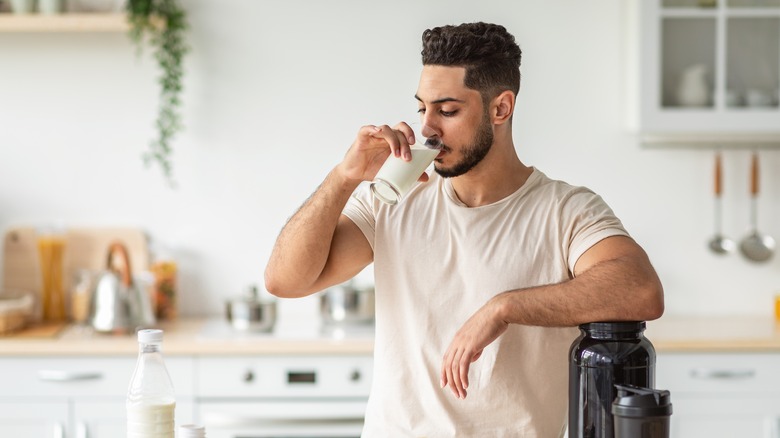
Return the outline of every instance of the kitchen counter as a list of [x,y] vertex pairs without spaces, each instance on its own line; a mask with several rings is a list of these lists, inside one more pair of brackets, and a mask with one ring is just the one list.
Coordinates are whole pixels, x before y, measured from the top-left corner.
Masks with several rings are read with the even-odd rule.
[[[255,333],[235,332],[224,320],[183,318],[177,321],[162,323],[158,326],[165,331],[163,350],[166,355],[225,356],[259,355],[370,354],[373,350],[373,326],[360,326],[323,328],[317,325],[307,327],[277,326],[272,333]],[[649,322],[645,334],[659,352],[780,352],[780,325],[771,317],[742,316],[736,317],[705,317],[665,316],[659,320]],[[0,356],[95,356],[136,355],[138,346],[134,336],[117,336],[98,334],[84,327],[68,326],[58,332],[43,336],[34,336],[24,332],[15,335],[0,337]]]
[[[179,355],[289,355],[330,354],[335,355],[358,354],[370,354],[373,350],[373,326],[335,327],[310,327],[278,326],[270,333],[254,333],[234,331],[226,321],[219,319],[203,319],[183,318],[176,321],[160,323],[157,327],[164,330],[163,354],[172,356]],[[50,356],[54,355],[93,356],[137,355],[138,347],[136,337],[129,335],[109,335],[97,333],[86,327],[68,326],[56,333],[46,336],[37,336],[22,332],[15,335],[0,337],[0,356]]]
[[645,335],[654,345],[657,351],[668,352],[780,352],[780,324],[772,317],[752,316],[705,317],[679,316],[664,316],[660,320],[648,322]]

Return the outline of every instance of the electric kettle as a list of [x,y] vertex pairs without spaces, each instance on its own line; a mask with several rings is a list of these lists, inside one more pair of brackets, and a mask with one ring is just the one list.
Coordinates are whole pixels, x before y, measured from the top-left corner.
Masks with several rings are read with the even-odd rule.
[[133,281],[132,272],[128,252],[124,244],[120,242],[114,242],[109,246],[106,264],[106,270],[98,274],[93,287],[89,321],[94,329],[99,332],[110,333],[132,333],[137,329],[151,326],[156,322],[148,294]]

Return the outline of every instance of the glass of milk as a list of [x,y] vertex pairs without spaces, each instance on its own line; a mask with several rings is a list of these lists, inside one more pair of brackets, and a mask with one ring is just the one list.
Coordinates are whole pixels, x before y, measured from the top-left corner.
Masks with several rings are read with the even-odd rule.
[[433,161],[439,153],[439,149],[428,145],[427,139],[421,135],[421,128],[420,124],[413,124],[416,144],[411,145],[411,161],[406,161],[391,153],[378,172],[370,186],[372,192],[376,198],[390,205],[396,205],[418,181],[418,179]]

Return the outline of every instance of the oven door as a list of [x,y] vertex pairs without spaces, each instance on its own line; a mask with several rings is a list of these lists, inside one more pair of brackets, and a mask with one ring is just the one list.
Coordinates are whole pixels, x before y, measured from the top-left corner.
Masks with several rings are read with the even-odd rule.
[[360,438],[362,430],[366,405],[365,399],[353,400],[329,400],[312,401],[288,400],[246,401],[236,402],[227,400],[202,401],[199,405],[201,422],[205,425],[208,438]]

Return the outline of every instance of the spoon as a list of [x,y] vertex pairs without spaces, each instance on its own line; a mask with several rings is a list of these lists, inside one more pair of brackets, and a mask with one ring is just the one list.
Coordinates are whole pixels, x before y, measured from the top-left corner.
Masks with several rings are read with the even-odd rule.
[[722,202],[721,198],[722,188],[722,176],[721,153],[717,151],[715,158],[714,181],[714,188],[715,214],[714,219],[715,233],[709,242],[709,246],[710,250],[717,254],[726,254],[735,250],[737,244],[732,240],[722,235]]
[[744,256],[748,259],[755,262],[763,262],[767,261],[773,256],[775,244],[774,239],[770,236],[760,234],[757,229],[757,199],[759,191],[759,175],[758,177],[759,160],[757,152],[753,152],[751,167],[751,225],[752,229],[750,233],[744,237],[740,244],[740,248]]

